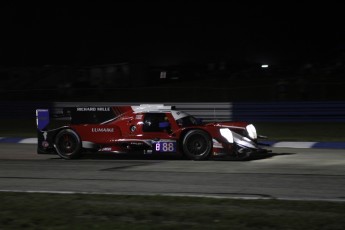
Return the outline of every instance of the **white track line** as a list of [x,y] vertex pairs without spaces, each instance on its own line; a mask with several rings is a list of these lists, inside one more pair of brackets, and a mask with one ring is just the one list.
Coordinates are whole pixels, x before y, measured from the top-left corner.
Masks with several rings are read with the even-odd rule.
[[37,144],[38,143],[38,139],[36,138],[27,138],[23,139],[17,143],[24,144]]
[[313,145],[319,142],[278,142],[274,144],[270,147],[277,147],[294,148],[312,148]]
[[66,195],[70,194],[101,195],[124,195],[129,196],[127,195],[134,196],[162,196],[185,197],[207,198],[220,199],[232,199],[255,200],[275,200],[298,201],[314,201],[337,202],[345,202],[345,199],[341,199],[334,198],[330,199],[324,198],[286,198],[268,197],[251,195],[245,196],[240,196],[238,195],[234,196],[228,195],[230,196],[221,195],[213,194],[215,195],[201,194],[180,194],[168,193],[164,194],[156,193],[137,193],[115,192],[109,192],[105,193],[99,192],[91,192],[69,191],[57,191],[41,190],[43,191],[37,190],[0,190],[0,192],[28,193],[56,194],[66,194]]

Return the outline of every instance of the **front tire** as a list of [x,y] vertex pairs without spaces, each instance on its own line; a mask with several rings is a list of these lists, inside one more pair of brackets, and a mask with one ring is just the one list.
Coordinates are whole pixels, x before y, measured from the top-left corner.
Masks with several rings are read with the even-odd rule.
[[63,129],[56,135],[54,145],[57,153],[61,158],[68,159],[75,159],[80,157],[81,153],[81,141],[79,137],[76,132],[70,129]]
[[210,155],[212,150],[212,141],[209,135],[209,134],[204,131],[200,130],[191,130],[183,137],[182,146],[183,152],[189,159],[196,160],[203,160],[207,159]]

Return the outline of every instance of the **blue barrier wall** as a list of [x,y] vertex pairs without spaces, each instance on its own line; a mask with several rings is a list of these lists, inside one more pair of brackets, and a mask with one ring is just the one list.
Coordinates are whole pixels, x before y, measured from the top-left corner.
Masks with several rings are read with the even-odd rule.
[[35,119],[35,112],[37,108],[51,108],[53,105],[53,103],[45,102],[32,102],[14,101],[8,102],[4,101],[0,101],[0,119]]
[[[202,118],[206,121],[218,121],[233,120],[253,122],[345,122],[345,102],[285,102],[235,103],[214,103],[210,102],[204,103],[176,103],[170,102],[165,105],[175,105],[177,109],[187,112],[195,116]],[[0,119],[35,119],[35,110],[38,108],[65,107],[82,106],[88,105],[97,106],[124,105],[139,105],[140,103],[96,102],[89,103],[85,102],[56,102],[52,103],[46,102],[0,102],[1,113],[0,114]]]
[[[167,102],[166,105],[175,105],[177,109],[187,112],[197,117],[203,118],[206,121],[222,121],[229,120],[255,122],[345,122],[345,102],[340,102],[330,101],[328,102],[262,102],[258,103],[250,102],[224,102],[220,103],[216,102],[194,103],[181,103]],[[55,105],[59,107],[69,106],[84,105],[88,103],[82,102],[57,102]],[[125,104],[130,105],[138,105],[141,103],[96,103],[100,106],[117,105],[121,105]]]
[[254,122],[345,122],[345,102],[336,102],[288,102],[244,103],[232,103],[232,115],[234,120],[238,120]]

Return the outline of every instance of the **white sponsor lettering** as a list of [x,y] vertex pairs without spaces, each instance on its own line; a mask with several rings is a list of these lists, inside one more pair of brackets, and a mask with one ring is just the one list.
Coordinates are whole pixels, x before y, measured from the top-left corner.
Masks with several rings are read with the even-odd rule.
[[110,111],[110,108],[108,107],[100,107],[96,109],[98,110],[96,111],[102,111],[107,112],[105,111]]
[[111,151],[113,149],[109,147],[104,147],[106,148],[103,148],[99,151]]
[[47,134],[48,136],[47,132],[43,132],[44,141],[45,140],[47,140]]
[[81,108],[77,108],[77,111],[81,111],[79,112],[86,111],[96,111],[96,108],[94,107],[83,107]]
[[136,119],[135,117],[136,120],[141,120],[143,116],[141,113],[140,115],[136,115]]
[[114,128],[92,128],[91,131],[94,132],[110,132],[108,133],[113,132],[114,132]]
[[77,111],[80,112],[90,111],[93,112],[97,111],[104,112],[110,111],[110,107],[81,107],[77,108]]

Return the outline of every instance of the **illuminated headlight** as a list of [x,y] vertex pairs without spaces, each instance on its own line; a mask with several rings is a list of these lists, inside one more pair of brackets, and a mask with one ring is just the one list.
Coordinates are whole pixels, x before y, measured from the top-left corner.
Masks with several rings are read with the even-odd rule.
[[231,131],[227,128],[221,128],[220,131],[221,135],[230,143],[233,143],[234,141],[233,135]]
[[251,139],[256,140],[257,138],[257,133],[255,127],[251,124],[249,125],[247,125],[246,128],[248,135]]

